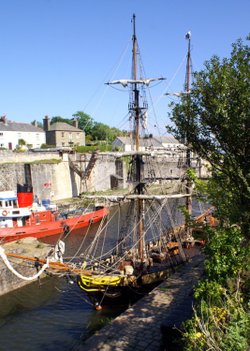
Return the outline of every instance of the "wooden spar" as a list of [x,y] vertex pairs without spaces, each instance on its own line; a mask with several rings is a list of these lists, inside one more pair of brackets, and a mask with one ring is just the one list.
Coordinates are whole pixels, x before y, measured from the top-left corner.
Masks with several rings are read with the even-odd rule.
[[84,198],[89,199],[99,199],[113,201],[131,200],[141,199],[146,200],[157,200],[162,201],[168,198],[181,198],[190,197],[192,193],[188,194],[187,193],[185,194],[179,194],[159,195],[155,195],[139,194],[119,195],[84,195]]
[[[49,261],[49,268],[59,271],[63,271],[72,273],[79,274],[91,275],[91,272],[89,271],[77,268],[74,267],[66,263],[56,262],[53,261]],[[5,253],[7,257],[11,257],[28,261],[38,262],[42,264],[45,264],[47,261],[43,259],[39,259],[34,257],[25,256],[12,253]]]

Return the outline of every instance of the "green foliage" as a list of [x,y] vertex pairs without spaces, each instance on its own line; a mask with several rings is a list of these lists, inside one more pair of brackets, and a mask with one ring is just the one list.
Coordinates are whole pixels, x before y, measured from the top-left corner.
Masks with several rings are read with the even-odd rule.
[[205,180],[199,179],[195,170],[196,169],[190,168],[188,168],[186,172],[187,177],[190,179],[195,186],[194,191],[195,191],[195,195],[198,199],[200,198],[201,200],[205,198],[204,197],[208,198],[208,182]]
[[57,147],[55,145],[43,144],[41,146],[42,149],[53,148]]
[[66,123],[72,125],[72,123],[71,119],[64,118],[60,116],[54,116],[53,118],[52,116],[50,123],[53,124],[59,122]]
[[218,228],[213,234],[210,241],[205,248],[205,252],[207,256],[207,260],[205,260],[205,270],[208,278],[214,280],[218,282],[225,283],[227,279],[237,277],[243,270],[247,268],[247,262],[249,262],[249,246],[245,241],[243,235],[238,227],[231,227],[227,228]]
[[31,122],[31,124],[38,127],[39,128],[43,129],[43,123],[42,123],[38,121],[35,120]]
[[[196,154],[210,162],[213,175],[213,181],[222,195],[223,191],[237,214],[229,219],[232,223],[239,222],[246,237],[250,237],[250,147],[250,118],[249,114],[250,108],[250,82],[249,78],[250,74],[249,57],[250,53],[249,46],[245,45],[239,39],[232,47],[231,57],[220,60],[217,56],[212,57],[210,61],[206,61],[204,69],[194,74],[194,81],[192,85],[191,94],[182,97],[181,103],[171,103],[172,109],[171,119],[174,123],[175,127],[168,128],[179,141],[185,136],[188,143]],[[232,215],[231,209],[228,214]]]
[[91,116],[87,114],[82,111],[78,111],[72,115],[74,116],[72,117],[76,117],[78,120],[78,127],[83,130],[84,130],[86,135],[90,135],[92,134],[92,130],[94,125],[94,121],[92,117]]
[[58,164],[62,162],[62,160],[58,159],[42,159],[40,160],[36,160],[31,162],[27,162],[27,164]]
[[[127,131],[121,131],[118,129],[113,127],[109,127],[108,125],[94,121],[94,119],[89,115],[82,111],[78,111],[72,115],[78,120],[78,128],[84,130],[86,136],[86,140],[87,144],[93,141],[100,141],[105,140],[109,144],[113,142],[117,136],[127,135]],[[51,124],[58,122],[62,122],[71,125],[73,124],[73,119],[69,119],[59,116],[55,116],[51,118]]]
[[226,290],[221,284],[216,281],[206,278],[199,283],[195,290],[194,295],[195,298],[200,300],[204,299],[213,303],[214,304],[220,305],[224,295],[225,295]]
[[18,139],[18,145],[21,146],[26,145],[26,141],[23,139]]
[[86,153],[91,152],[89,153],[96,151],[107,152],[112,150],[112,146],[111,145],[107,145],[97,144],[98,145],[86,146],[75,146],[75,151],[79,153]]
[[95,122],[91,132],[92,140],[106,140],[108,144],[109,143],[111,144],[115,139],[117,136],[121,136],[123,134],[120,130],[115,128],[111,128],[107,125],[102,123],[99,123]]
[[185,344],[185,351],[197,351],[208,350],[228,351],[240,350],[245,351],[250,340],[250,321],[247,312],[247,307],[246,300],[242,294],[244,285],[244,281],[243,277],[249,268],[249,263],[250,253],[249,246],[241,232],[239,227],[220,227],[214,231],[208,229],[210,239],[205,248],[206,259],[204,264],[205,270],[205,278],[198,285],[195,290],[196,305],[194,317],[185,324],[185,331],[183,335],[183,339]]
[[216,216],[219,220],[220,225],[216,229],[208,228],[204,231],[207,241],[205,249],[205,277],[197,286],[194,294],[196,299],[195,316],[185,324],[184,340],[186,351],[246,351],[250,341],[250,324],[246,302],[249,297],[249,269],[250,251],[249,247],[250,229],[250,131],[250,95],[250,70],[249,61],[250,53],[249,46],[243,44],[242,40],[238,40],[232,47],[231,58],[220,59],[216,56],[212,57],[210,61],[206,61],[203,70],[195,73],[194,80],[190,94],[183,96],[180,103],[171,103],[172,109],[171,120],[175,123],[174,127],[168,128],[178,140],[185,140],[195,153],[210,162],[212,177],[205,184],[198,180],[192,169],[187,170],[189,179],[196,184],[197,192],[205,195],[209,202],[216,207]]
[[209,350],[218,351],[246,351],[250,340],[250,328],[249,317],[245,309],[237,298],[233,297],[233,298],[226,296],[223,305],[219,307],[210,303],[203,301],[195,311],[194,317],[192,319],[185,323],[185,331],[183,335],[184,339],[185,351],[205,351]]

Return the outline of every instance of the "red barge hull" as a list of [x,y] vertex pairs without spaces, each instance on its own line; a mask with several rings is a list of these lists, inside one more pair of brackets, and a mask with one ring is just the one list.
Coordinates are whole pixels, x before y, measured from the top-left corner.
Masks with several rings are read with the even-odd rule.
[[41,212],[33,213],[29,223],[27,225],[20,227],[4,228],[0,228],[0,243],[4,243],[18,240],[29,237],[42,238],[56,235],[69,234],[67,233],[73,234],[78,231],[102,220],[110,212],[105,207],[101,207],[80,216],[65,219],[61,219],[57,220],[55,215],[49,211],[45,211]]

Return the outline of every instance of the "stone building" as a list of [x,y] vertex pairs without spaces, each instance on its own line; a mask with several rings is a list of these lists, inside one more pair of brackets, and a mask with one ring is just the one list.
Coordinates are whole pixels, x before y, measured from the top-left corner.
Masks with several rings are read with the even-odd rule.
[[77,119],[73,119],[73,126],[62,122],[58,122],[51,124],[47,115],[43,120],[43,124],[46,135],[46,144],[53,145],[57,147],[72,146],[76,145],[80,146],[85,145],[85,132],[78,128],[78,123]]

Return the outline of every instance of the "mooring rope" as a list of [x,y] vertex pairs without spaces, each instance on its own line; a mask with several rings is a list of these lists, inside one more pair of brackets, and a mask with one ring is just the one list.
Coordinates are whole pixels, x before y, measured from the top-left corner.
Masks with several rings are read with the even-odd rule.
[[24,276],[15,270],[13,266],[12,266],[5,253],[5,249],[0,246],[0,255],[8,269],[15,275],[19,278],[23,280],[29,281],[36,280],[49,266],[49,259],[47,258],[46,262],[42,267],[39,272],[38,272],[34,275],[30,277],[28,277]]

